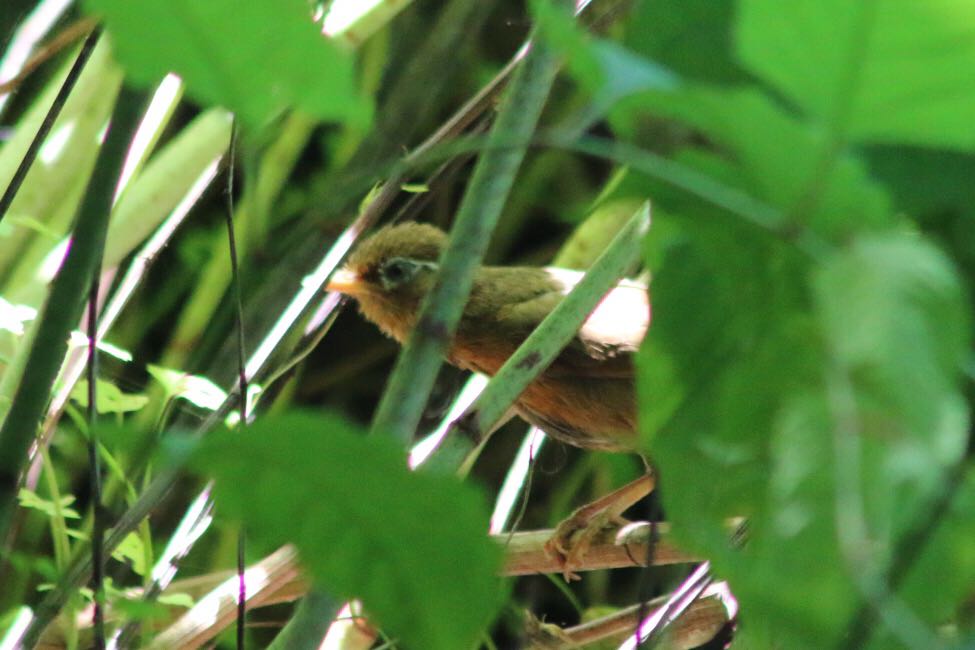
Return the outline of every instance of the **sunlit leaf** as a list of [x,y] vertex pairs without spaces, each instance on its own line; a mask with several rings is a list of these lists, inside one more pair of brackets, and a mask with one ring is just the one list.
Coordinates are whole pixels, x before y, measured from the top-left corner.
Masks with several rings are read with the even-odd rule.
[[[96,404],[98,413],[127,413],[140,410],[149,402],[149,398],[145,395],[140,394],[126,393],[110,382],[102,380],[97,380]],[[88,385],[87,380],[81,380],[75,386],[71,394],[72,399],[77,402],[83,407],[88,407]]]
[[167,72],[174,72],[185,80],[188,95],[207,105],[220,105],[236,113],[246,125],[261,127],[287,107],[298,107],[319,118],[366,125],[370,118],[370,105],[357,93],[351,55],[342,51],[322,35],[313,23],[308,3],[298,0],[241,3],[230,0],[209,0],[205,2],[153,0],[132,3],[125,0],[87,0],[86,9],[104,18],[112,35],[115,49],[132,80],[144,85],[156,84]]
[[61,516],[66,519],[80,519],[80,514],[74,509],[68,506],[74,503],[75,499],[74,495],[67,495],[60,498],[58,509],[53,501],[44,499],[32,491],[26,488],[21,488],[18,493],[18,502],[21,507],[37,510],[44,513],[49,516],[56,516],[59,510]]
[[163,386],[168,396],[183,398],[199,407],[215,411],[223,403],[227,396],[225,391],[212,381],[204,377],[149,364],[146,371]]
[[112,557],[119,561],[129,563],[132,569],[137,575],[144,576],[147,569],[146,562],[145,547],[141,537],[135,533],[129,533],[115,549],[112,553]]
[[966,0],[879,0],[872,2],[850,2],[846,0],[742,0],[739,4],[737,40],[742,61],[754,73],[768,80],[808,113],[835,131],[862,141],[895,142],[968,149],[975,147],[975,136],[970,123],[975,106],[975,86],[971,82],[975,68],[974,5]]

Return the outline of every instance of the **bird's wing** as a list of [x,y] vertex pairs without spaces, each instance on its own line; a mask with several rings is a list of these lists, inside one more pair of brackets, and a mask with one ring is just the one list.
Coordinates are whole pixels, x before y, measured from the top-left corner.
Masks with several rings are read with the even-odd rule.
[[[649,325],[650,307],[646,284],[630,280],[623,280],[603,298],[584,323],[578,334],[573,338],[546,373],[553,376],[579,374],[592,377],[598,376],[624,378],[633,376],[632,354],[637,351]],[[582,278],[582,272],[553,268],[547,270],[560,288],[505,308],[503,317],[506,322],[520,325],[526,336]]]

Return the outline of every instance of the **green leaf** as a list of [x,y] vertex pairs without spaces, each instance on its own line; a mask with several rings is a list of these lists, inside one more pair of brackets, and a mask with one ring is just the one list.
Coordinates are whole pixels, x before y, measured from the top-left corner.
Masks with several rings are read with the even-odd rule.
[[134,82],[147,86],[158,82],[167,72],[175,72],[185,80],[188,94],[205,105],[220,105],[236,113],[250,128],[260,128],[286,108],[297,107],[318,118],[366,126],[371,118],[371,106],[357,93],[352,57],[320,34],[311,18],[308,3],[301,0],[239,3],[232,0],[189,1],[185,0],[87,0],[86,9],[104,18],[111,34],[117,55]]
[[223,111],[211,110],[198,116],[155,154],[122,195],[113,212],[105,248],[103,264],[109,267],[117,265],[158,228],[210,165],[214,164],[228,147],[231,129],[231,117]]
[[[49,516],[55,516],[56,512],[54,501],[44,499],[32,491],[25,488],[21,488],[18,493],[18,502],[21,507],[38,510]],[[76,501],[74,495],[67,495],[60,498],[60,513],[63,518],[68,519],[80,519],[80,515],[75,509],[68,507]]]
[[632,130],[626,125],[649,111],[679,120],[702,131],[716,142],[737,169],[735,175],[746,192],[780,209],[785,221],[779,225],[804,224],[830,239],[845,237],[855,230],[885,228],[895,223],[888,197],[882,188],[869,177],[862,162],[851,154],[833,151],[822,131],[800,121],[777,106],[767,95],[756,89],[729,90],[713,87],[685,86],[673,92],[647,92],[627,100],[614,113],[614,123],[625,131]]
[[971,32],[975,19],[975,5],[967,0],[876,0],[868,2],[841,0],[742,0],[739,4],[737,40],[740,58],[751,71],[773,84],[804,110],[827,126],[828,130],[862,141],[927,145],[963,149],[975,147],[975,132],[971,128],[971,116],[975,111],[975,87],[971,82],[971,70],[975,69],[975,40]]
[[625,44],[636,53],[661,64],[690,79],[718,83],[740,82],[749,80],[748,74],[739,67],[733,56],[732,31],[735,4],[730,0],[641,0],[625,24]]
[[[861,609],[881,602],[871,585],[886,585],[906,534],[924,525],[936,499],[945,492],[948,470],[964,455],[970,420],[958,383],[970,341],[968,316],[959,279],[945,256],[922,237],[906,233],[865,234],[817,264],[763,235],[695,212],[678,219],[659,212],[656,219],[675,221],[683,237],[671,236],[654,271],[654,322],[638,360],[642,434],[646,450],[660,470],[665,509],[684,548],[711,559],[718,574],[726,578],[756,629],[751,632],[781,647],[831,647],[847,634]],[[937,578],[912,565],[897,597],[918,620],[893,629],[878,624],[874,647],[900,647],[909,639],[932,639],[934,628],[952,617],[975,576],[975,559],[959,540],[975,523],[961,514],[970,497],[966,486],[927,547],[916,549],[925,568],[940,562],[959,571],[941,594]],[[741,548],[730,546],[726,520],[737,515],[748,518],[748,539]]]
[[727,554],[726,518],[751,515],[764,510],[769,431],[785,396],[798,389],[816,372],[817,354],[808,344],[813,339],[811,319],[803,313],[804,298],[798,289],[805,266],[796,251],[738,223],[718,220],[705,213],[683,225],[683,238],[672,241],[661,265],[654,269],[654,320],[638,359],[638,383],[642,433],[646,449],[661,469],[667,511],[676,526],[694,537],[694,544]]
[[[4,291],[16,291],[16,301],[36,307],[40,306],[49,287],[50,275],[38,272],[44,260],[68,231],[78,207],[99,150],[98,141],[111,114],[122,78],[122,71],[111,57],[109,44],[103,41],[96,46],[49,136],[39,151],[38,164],[32,165],[12,204],[0,230],[0,271],[4,276]],[[18,121],[13,135],[0,147],[0,187],[7,187],[61,87],[72,61],[65,61]],[[44,225],[48,232],[38,237],[34,228],[8,227],[10,218],[26,218]],[[50,239],[49,232],[58,233],[55,240]]]
[[588,109],[592,114],[600,115],[622,98],[649,89],[672,89],[678,86],[680,80],[672,71],[648,59],[639,56],[611,41],[593,38],[579,26],[570,13],[555,5],[549,0],[534,0],[531,5],[535,20],[542,37],[556,50],[566,58],[569,71],[592,98],[594,105]]
[[916,217],[940,216],[945,213],[963,215],[972,223],[971,216],[975,215],[975,185],[969,182],[975,175],[975,156],[951,151],[926,149],[906,146],[878,146],[865,147],[864,154],[874,177],[883,182],[897,201],[899,206]]
[[883,440],[884,468],[877,478],[883,480],[874,498],[886,517],[909,522],[915,514],[909,494],[924,495],[938,491],[944,469],[958,460],[965,451],[968,427],[968,408],[957,385],[970,341],[969,326],[962,287],[950,262],[939,250],[917,236],[896,234],[861,238],[819,271],[815,279],[817,308],[830,351],[840,372],[848,377],[856,401],[851,410],[861,434],[873,442]]
[[147,364],[147,370],[148,374],[161,384],[168,397],[180,397],[202,408],[216,410],[223,403],[227,396],[225,391],[212,381],[201,375],[195,375],[151,364]]
[[[126,393],[110,382],[102,380],[97,380],[96,406],[98,414],[111,413],[126,413],[140,410],[149,402],[149,398],[141,394]],[[88,404],[88,385],[87,380],[80,380],[72,390],[71,398],[85,408]]]
[[112,557],[121,562],[128,562],[131,566],[133,571],[140,576],[145,576],[147,567],[145,562],[146,558],[144,545],[140,536],[133,532],[129,532],[112,553]]
[[[971,542],[975,535],[975,476],[969,462],[967,472],[955,493],[950,496],[943,516],[932,521],[931,527],[918,545],[910,550],[918,552],[917,559],[909,568],[900,591],[903,598],[912,605],[916,614],[924,620],[938,622],[957,620],[958,627],[970,644],[975,637],[975,617],[971,607],[972,585],[975,580],[975,547]],[[890,647],[889,634],[878,634],[873,647],[879,648]]]
[[188,594],[180,592],[168,593],[163,594],[158,597],[158,602],[165,605],[186,608],[191,608],[195,604],[193,598]]
[[[215,479],[215,498],[222,513],[245,521],[251,542],[268,548],[293,541],[313,579],[331,594],[347,598],[358,597],[386,630],[412,648],[470,648],[496,613],[504,590],[496,576],[501,552],[486,536],[488,513],[478,491],[449,477],[409,472],[401,447],[383,437],[365,437],[354,426],[332,415],[295,412],[261,419],[241,432],[214,432],[202,444],[193,465]],[[423,607],[403,606],[408,603],[422,603]]]

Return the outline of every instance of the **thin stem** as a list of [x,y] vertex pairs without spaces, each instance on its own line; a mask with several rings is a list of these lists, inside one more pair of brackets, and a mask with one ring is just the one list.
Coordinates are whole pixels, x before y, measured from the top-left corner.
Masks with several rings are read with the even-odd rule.
[[87,409],[89,482],[91,495],[93,518],[91,553],[93,570],[92,575],[93,600],[94,606],[93,618],[94,646],[99,650],[104,649],[106,644],[104,612],[105,603],[104,573],[106,560],[104,550],[105,519],[103,512],[101,469],[97,423],[97,377],[98,299],[100,288],[99,273],[96,269],[91,281],[88,303],[87,317],[88,357],[86,367],[88,404]]
[[[234,227],[234,189],[235,157],[238,132],[235,118],[231,133],[228,157],[228,167],[226,197],[227,202],[226,219],[230,262],[235,299],[237,338],[237,356],[239,391],[238,407],[240,414],[239,426],[245,429],[247,425],[247,391],[248,382],[245,367],[245,347],[243,323],[243,303],[239,269],[239,264]],[[245,532],[242,526],[238,532],[237,555],[238,598],[237,603],[236,634],[236,647],[241,650],[245,647],[246,600],[245,559]]]

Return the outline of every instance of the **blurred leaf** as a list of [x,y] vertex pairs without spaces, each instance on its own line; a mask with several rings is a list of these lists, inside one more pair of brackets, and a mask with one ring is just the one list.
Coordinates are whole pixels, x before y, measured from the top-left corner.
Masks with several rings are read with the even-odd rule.
[[975,211],[975,185],[969,181],[975,177],[975,156],[950,151],[926,149],[916,147],[876,145],[866,148],[864,154],[874,176],[888,187],[900,207],[916,216],[937,215],[947,212],[971,216]]
[[741,60],[751,71],[767,80],[831,131],[862,141],[929,145],[970,150],[975,143],[970,117],[975,111],[975,92],[970,73],[975,67],[975,39],[971,36],[975,19],[975,5],[967,0],[877,0],[873,2],[849,2],[845,0],[741,0],[739,4],[737,40]]
[[169,614],[166,606],[158,600],[147,600],[135,597],[126,597],[125,593],[116,590],[110,600],[112,608],[117,611],[126,620],[146,622],[156,621],[161,622],[166,620]]
[[147,568],[145,561],[146,559],[145,548],[141,538],[138,534],[133,532],[126,535],[112,553],[112,557],[119,561],[128,563],[136,574],[140,576],[145,576]]
[[881,186],[870,179],[862,163],[854,155],[833,152],[822,131],[801,122],[781,109],[768,97],[757,89],[727,90],[718,88],[685,86],[674,92],[647,92],[625,101],[614,113],[614,123],[626,131],[630,122],[648,111],[679,120],[701,131],[714,140],[738,169],[736,175],[747,192],[780,209],[787,221],[810,226],[819,234],[834,238],[848,235],[851,231],[886,227],[894,223],[889,199]]
[[[924,620],[939,622],[957,620],[961,638],[967,638],[969,645],[975,637],[975,611],[971,608],[975,602],[975,547],[972,542],[975,537],[975,476],[969,463],[966,476],[951,499],[943,518],[932,522],[933,529],[923,531],[927,534],[919,541],[924,544],[909,549],[918,554],[917,560],[910,566],[900,592],[904,598]],[[879,634],[873,646],[877,648],[890,647],[889,635]]]
[[817,309],[830,352],[842,373],[847,374],[855,402],[848,415],[866,441],[882,446],[878,475],[865,477],[870,481],[866,498],[871,511],[881,522],[871,528],[882,534],[903,530],[941,485],[946,468],[959,460],[967,445],[968,409],[957,385],[970,340],[969,326],[962,289],[952,265],[939,250],[917,236],[890,235],[861,238],[819,271],[815,279]]
[[194,462],[196,469],[215,478],[215,496],[222,513],[245,520],[250,541],[269,548],[290,541],[299,548],[303,564],[317,582],[335,596],[360,598],[385,629],[413,648],[470,648],[494,616],[502,600],[502,584],[496,576],[501,552],[486,536],[488,513],[478,491],[449,477],[409,472],[402,449],[388,439],[365,436],[344,420],[326,414],[292,413],[262,418],[241,432],[212,433],[202,444]]
[[580,27],[569,12],[547,0],[534,0],[531,5],[537,26],[547,43],[565,57],[571,74],[592,97],[593,105],[589,110],[595,115],[600,115],[623,97],[649,89],[673,89],[680,83],[679,77],[665,67],[631,52],[614,42],[592,37]]
[[176,592],[178,593],[166,593],[159,596],[157,601],[161,604],[186,608],[191,608],[195,604],[193,599],[189,594]]
[[238,3],[232,0],[209,0],[205,2],[150,0],[131,2],[125,0],[87,0],[85,7],[106,20],[117,54],[133,81],[145,86],[157,83],[167,72],[175,72],[185,80],[188,94],[205,105],[220,105],[236,113],[250,128],[259,129],[285,109],[296,106],[321,119],[347,122],[364,128],[371,118],[370,104],[357,93],[351,54],[343,52],[320,33],[313,21],[308,3],[301,0]]
[[640,0],[630,19],[626,23],[625,44],[635,52],[668,67],[689,79],[718,83],[742,82],[750,80],[748,74],[739,67],[733,56],[732,45],[732,31],[735,3],[730,0]]
[[[49,500],[44,499],[32,491],[26,488],[21,488],[18,493],[18,502],[21,507],[37,510],[44,513],[49,516],[55,516],[56,512],[54,502]],[[68,507],[76,501],[74,495],[67,495],[60,498],[60,515],[66,519],[80,519],[80,515],[75,509]]]
[[684,239],[672,242],[659,268],[654,268],[654,322],[638,357],[641,430],[646,449],[661,469],[666,510],[676,525],[694,539],[695,546],[723,556],[729,551],[725,518],[758,514],[765,508],[769,431],[785,396],[800,388],[816,371],[817,357],[810,318],[802,313],[805,298],[797,288],[805,265],[797,252],[738,225],[699,217],[694,228],[684,227]]
[[180,397],[202,408],[213,410],[217,410],[227,397],[226,392],[212,381],[205,377],[198,375],[194,375],[152,364],[148,364],[146,369],[149,374],[162,385],[168,397]]
[[[865,235],[819,264],[767,236],[697,214],[696,218],[677,220],[684,238],[672,238],[654,272],[654,324],[638,360],[641,425],[647,451],[659,468],[665,509],[685,547],[712,559],[716,571],[728,580],[760,637],[789,648],[830,646],[839,640],[864,602],[877,603],[865,585],[889,572],[899,540],[919,522],[944,489],[948,469],[961,458],[967,441],[968,415],[958,384],[969,341],[968,320],[959,280],[945,256],[919,236],[908,234]],[[951,593],[930,600],[923,589],[938,590],[937,581],[914,570],[910,574],[917,585],[898,594],[921,623],[903,625],[921,638],[933,638],[934,626],[949,618],[975,576],[975,563],[960,553],[959,575],[949,580]],[[736,515],[749,518],[748,539],[742,549],[730,546],[725,522]],[[854,454],[840,444],[851,414],[842,412],[843,395],[855,408]],[[956,547],[931,545],[925,552],[949,564]],[[878,647],[892,647],[891,630],[878,630]],[[951,525],[967,532],[975,523],[970,517]],[[837,361],[849,382],[835,384]],[[855,504],[862,504],[862,516],[849,518]]]
[[[140,410],[149,402],[149,398],[141,394],[126,393],[110,382],[102,380],[97,380],[97,391],[96,396],[98,413],[126,413]],[[84,408],[88,406],[88,381],[83,379],[76,384],[70,397]]]
[[[103,41],[97,45],[54,126],[12,203],[0,231],[0,276],[4,281],[6,298],[39,307],[45,294],[50,277],[39,277],[38,268],[44,258],[61,240],[75,214],[99,149],[98,139],[111,113],[122,78],[122,71],[111,59],[108,43]],[[71,62],[67,63],[48,81],[43,90],[16,124],[13,135],[0,146],[0,187],[5,189],[15,173],[67,74]],[[48,230],[42,235],[37,236],[37,226],[25,227],[25,221],[42,225]],[[8,219],[18,220],[17,225],[7,223]]]

